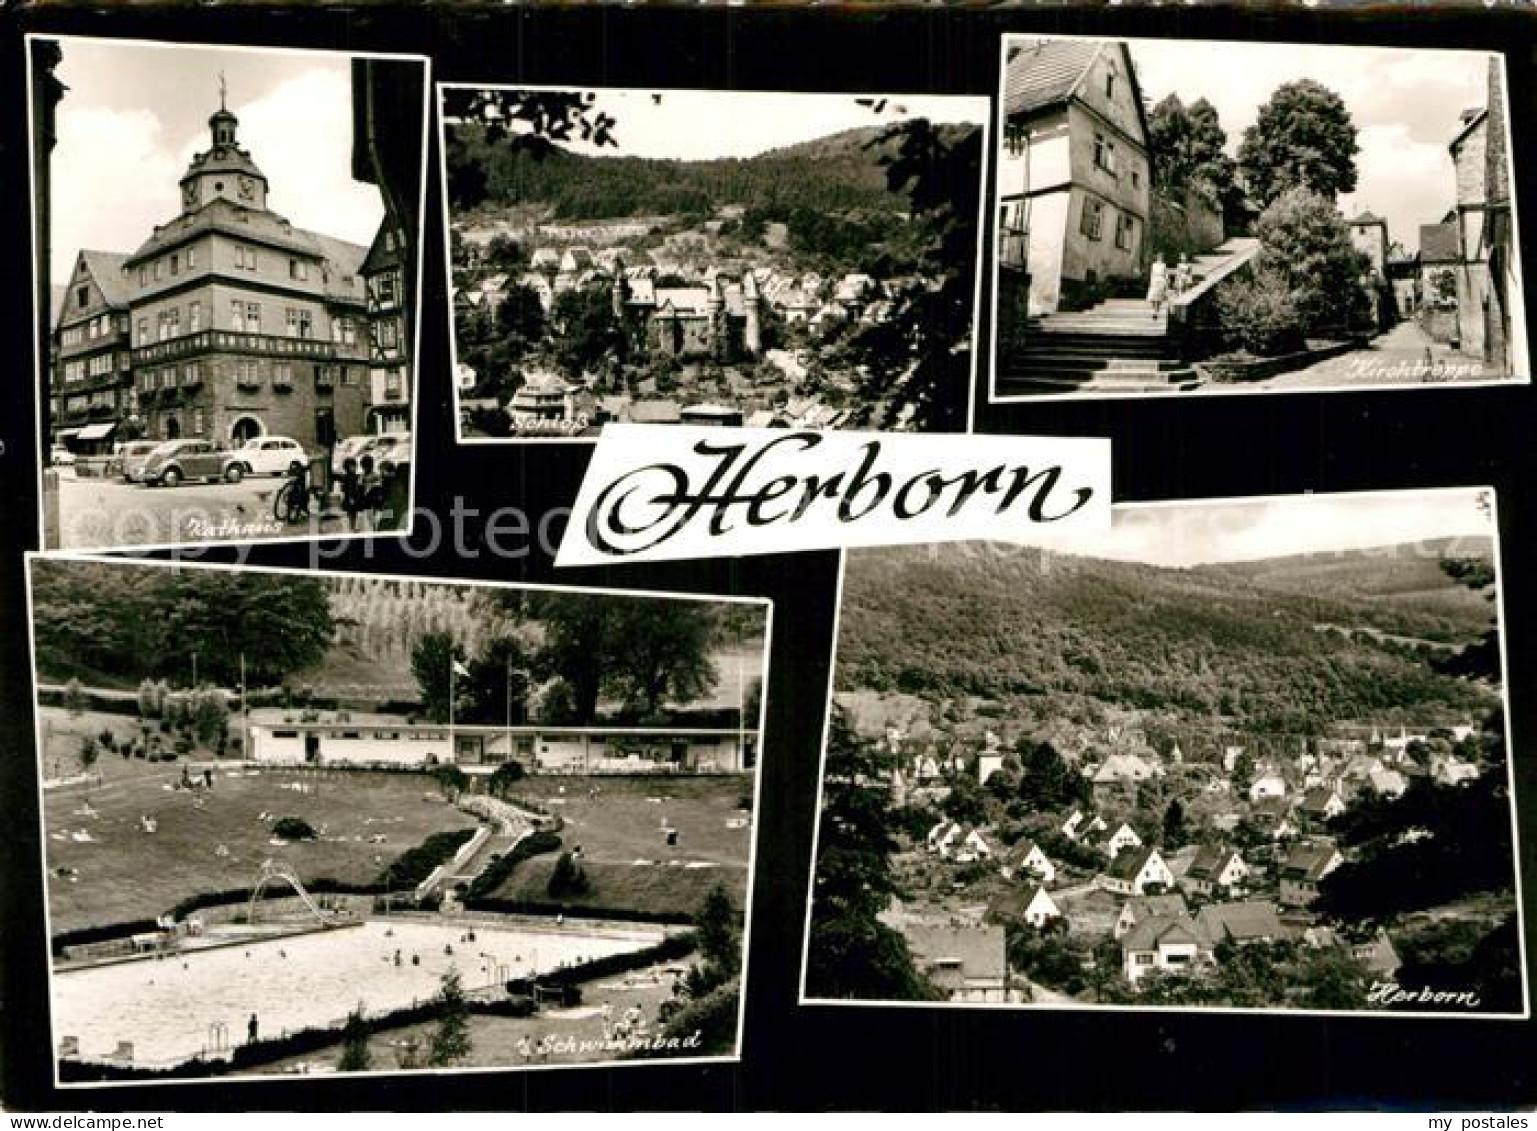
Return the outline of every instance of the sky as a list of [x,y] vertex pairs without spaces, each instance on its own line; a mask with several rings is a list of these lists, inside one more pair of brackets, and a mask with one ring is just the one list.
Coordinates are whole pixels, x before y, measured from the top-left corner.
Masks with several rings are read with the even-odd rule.
[[1487,54],[1481,52],[1209,42],[1146,39],[1130,41],[1132,55],[1150,107],[1173,91],[1187,104],[1203,96],[1215,106],[1235,157],[1244,130],[1256,121],[1260,107],[1281,84],[1303,78],[1314,79],[1341,95],[1358,129],[1358,189],[1339,201],[1347,216],[1366,210],[1388,219],[1390,239],[1400,241],[1410,253],[1417,250],[1419,225],[1438,222],[1455,202],[1453,168],[1447,146],[1456,134],[1461,110],[1486,104]]
[[861,95],[733,91],[693,91],[600,90],[592,108],[615,119],[614,138],[618,145],[601,148],[575,141],[566,146],[574,151],[607,155],[686,160],[753,156],[766,151],[849,129],[924,117],[936,122],[981,124],[988,118],[988,99],[971,96],[890,95],[880,111],[857,102]]
[[343,53],[215,49],[64,38],[58,76],[68,89],[58,108],[58,142],[52,156],[52,276],[66,278],[79,248],[129,252],[180,211],[179,181],[193,155],[209,146],[208,117],[219,107],[219,72],[226,76],[229,109],[239,117],[238,140],[269,180],[268,206],[298,226],[367,246],[384,213],[375,187],[351,179],[351,57]]
[[1486,491],[1473,488],[1444,489],[1347,494],[1296,495],[1225,501],[1198,501],[1161,505],[1119,505],[1113,508],[1112,530],[1108,534],[1076,537],[1053,547],[1078,555],[1177,567],[1321,552],[1380,548],[1451,537],[1494,537],[1494,520],[1479,504]]

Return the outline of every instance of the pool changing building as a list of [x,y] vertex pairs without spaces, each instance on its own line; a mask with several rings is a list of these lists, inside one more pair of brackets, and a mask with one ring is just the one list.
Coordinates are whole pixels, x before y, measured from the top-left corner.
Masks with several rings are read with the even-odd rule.
[[735,773],[752,769],[756,759],[756,729],[520,726],[510,727],[427,724],[373,720],[356,722],[346,720],[296,721],[253,718],[248,725],[248,748],[253,761],[274,765],[370,768],[423,768],[435,765],[457,765],[468,773],[490,773],[507,760],[517,761],[530,773],[560,774],[677,772],[682,773]]

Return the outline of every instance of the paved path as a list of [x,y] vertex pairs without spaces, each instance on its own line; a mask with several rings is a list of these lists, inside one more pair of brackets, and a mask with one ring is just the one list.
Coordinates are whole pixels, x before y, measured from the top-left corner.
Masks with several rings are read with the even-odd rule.
[[1429,338],[1417,323],[1407,320],[1373,340],[1367,347],[1318,363],[1307,368],[1256,383],[1256,388],[1271,389],[1294,388],[1339,388],[1368,387],[1392,384],[1429,384],[1494,379],[1508,375],[1487,369],[1480,359],[1461,354]]

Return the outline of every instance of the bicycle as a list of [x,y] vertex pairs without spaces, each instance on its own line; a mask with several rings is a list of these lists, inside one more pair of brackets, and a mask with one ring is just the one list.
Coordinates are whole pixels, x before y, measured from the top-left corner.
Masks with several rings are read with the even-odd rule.
[[307,522],[312,515],[311,504],[323,502],[323,496],[320,490],[306,483],[303,490],[295,490],[300,485],[297,480],[291,478],[286,480],[274,497],[273,510],[274,516],[277,520],[286,524]]

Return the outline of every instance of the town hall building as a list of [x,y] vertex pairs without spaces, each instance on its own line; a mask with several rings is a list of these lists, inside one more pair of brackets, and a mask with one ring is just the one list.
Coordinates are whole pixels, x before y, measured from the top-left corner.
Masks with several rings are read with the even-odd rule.
[[151,439],[204,438],[233,446],[263,434],[284,435],[316,449],[327,447],[343,436],[397,427],[407,400],[403,341],[393,353],[370,348],[383,317],[393,316],[387,280],[402,268],[386,223],[371,250],[296,226],[267,206],[268,179],[239,140],[237,119],[221,98],[220,108],[209,118],[209,146],[194,156],[180,181],[181,210],[126,255],[90,250],[80,252],[54,330],[54,442],[76,438],[109,439],[114,430]]

